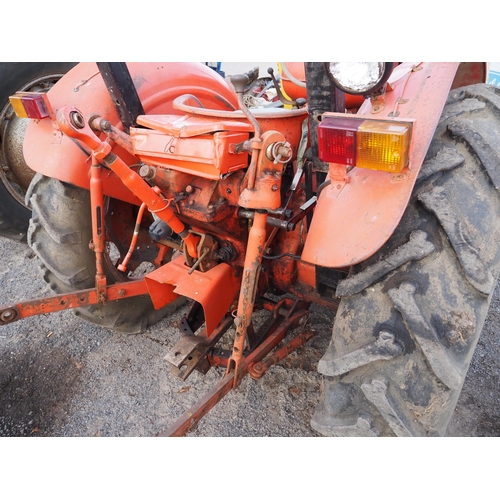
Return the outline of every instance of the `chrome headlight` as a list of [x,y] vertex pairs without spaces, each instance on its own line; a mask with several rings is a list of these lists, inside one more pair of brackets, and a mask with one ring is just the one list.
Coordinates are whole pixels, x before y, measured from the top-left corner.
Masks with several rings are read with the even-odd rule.
[[376,62],[331,62],[326,64],[327,71],[336,86],[344,92],[355,95],[368,95],[380,89],[387,81],[394,67],[394,63]]

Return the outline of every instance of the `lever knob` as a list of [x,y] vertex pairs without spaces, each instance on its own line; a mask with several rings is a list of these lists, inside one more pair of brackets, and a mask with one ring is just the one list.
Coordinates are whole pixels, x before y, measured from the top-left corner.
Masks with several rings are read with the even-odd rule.
[[243,93],[245,90],[249,80],[248,76],[243,74],[239,74],[235,75],[231,75],[230,80],[235,89],[236,93]]

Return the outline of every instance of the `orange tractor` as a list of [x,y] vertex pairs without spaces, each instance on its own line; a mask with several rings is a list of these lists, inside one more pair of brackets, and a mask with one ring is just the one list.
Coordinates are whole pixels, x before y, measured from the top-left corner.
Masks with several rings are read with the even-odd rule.
[[[179,325],[184,336],[165,357],[173,375],[185,380],[195,370],[205,373],[213,366],[225,366],[225,376],[204,398],[161,435],[183,435],[247,374],[256,379],[313,335],[307,328],[308,308],[313,302],[336,311],[331,342],[317,368],[324,376],[323,398],[310,424],[320,434],[336,436],[420,436],[445,434],[485,319],[500,267],[500,127],[500,91],[485,84],[485,65],[469,63],[282,63],[280,85],[270,73],[280,99],[254,105],[267,86],[255,71],[226,79],[201,63],[79,63],[46,92],[18,92],[9,99],[18,117],[29,119],[24,138],[24,159],[36,174],[25,194],[32,212],[27,241],[40,260],[43,276],[57,295],[0,307],[0,321],[4,325],[28,316],[72,308],[85,320],[125,333],[140,333],[188,300],[189,309]],[[252,319],[256,310],[268,311],[270,319],[259,325]],[[230,351],[219,347],[221,339],[232,342]]]

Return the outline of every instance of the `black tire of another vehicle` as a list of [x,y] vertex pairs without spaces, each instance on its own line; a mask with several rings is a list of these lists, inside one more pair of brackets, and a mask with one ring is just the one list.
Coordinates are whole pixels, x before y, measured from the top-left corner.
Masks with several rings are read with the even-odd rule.
[[22,154],[22,145],[26,121],[15,116],[9,101],[9,97],[18,91],[46,91],[77,63],[59,62],[2,62],[0,66],[0,235],[21,241],[25,241],[31,212],[24,203],[25,192],[34,173],[25,164]]
[[479,84],[451,91],[407,209],[395,233],[376,255],[351,269],[348,276],[338,284],[337,295],[342,297],[333,328],[331,343],[317,369],[324,375],[323,398],[311,423],[314,429],[326,436],[423,436],[444,435],[454,410],[487,313],[500,268],[500,88]]

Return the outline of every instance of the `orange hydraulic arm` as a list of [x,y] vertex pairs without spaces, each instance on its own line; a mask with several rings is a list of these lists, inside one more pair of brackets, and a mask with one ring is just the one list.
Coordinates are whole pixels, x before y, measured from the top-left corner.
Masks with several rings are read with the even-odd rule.
[[133,170],[127,164],[111,151],[111,147],[109,143],[101,141],[92,130],[78,109],[67,106],[58,111],[57,118],[61,131],[68,136],[79,140],[92,149],[94,157],[112,170],[121,180],[142,202],[146,204],[149,210],[169,225],[183,240],[186,246],[187,252],[192,258],[198,258],[197,245],[199,237],[190,233],[182,221],[177,217],[167,201],[157,193],[155,189],[151,187]]

